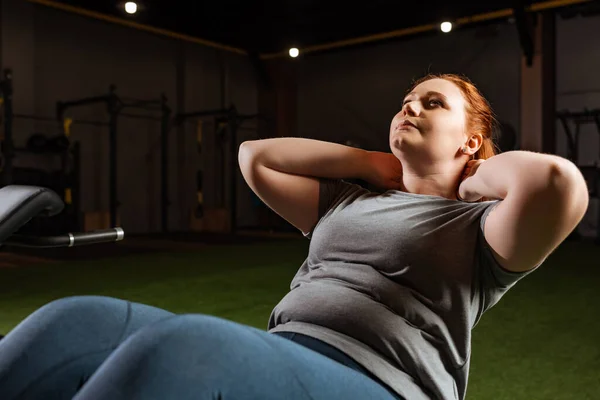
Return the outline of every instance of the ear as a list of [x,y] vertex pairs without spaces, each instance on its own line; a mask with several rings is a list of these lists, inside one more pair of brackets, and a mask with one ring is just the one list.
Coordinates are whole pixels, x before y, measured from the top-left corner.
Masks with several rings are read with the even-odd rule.
[[480,134],[474,134],[469,138],[465,144],[465,145],[467,149],[466,154],[470,155],[474,155],[481,147],[483,143],[484,137]]

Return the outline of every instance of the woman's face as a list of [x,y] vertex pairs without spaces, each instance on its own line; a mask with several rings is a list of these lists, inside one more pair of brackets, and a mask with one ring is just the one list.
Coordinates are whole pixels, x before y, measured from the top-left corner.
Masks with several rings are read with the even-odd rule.
[[467,138],[467,124],[465,108],[466,103],[459,88],[452,82],[442,79],[431,79],[418,85],[404,98],[402,110],[395,115],[391,123],[389,140],[392,152],[401,160],[408,158],[413,159],[417,155],[419,161],[436,162],[442,162],[456,159]]

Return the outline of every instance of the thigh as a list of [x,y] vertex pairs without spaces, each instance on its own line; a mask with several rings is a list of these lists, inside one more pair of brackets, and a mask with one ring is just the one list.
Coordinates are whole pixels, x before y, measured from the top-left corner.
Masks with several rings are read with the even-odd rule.
[[40,308],[24,320],[0,341],[0,398],[4,400],[19,398],[52,400],[57,399],[71,399],[78,389],[115,348],[135,331],[148,324],[173,315],[173,314],[161,309],[118,299],[98,296],[79,296],[56,300]]
[[76,396],[75,400],[134,400],[169,399],[188,400],[210,399],[233,400],[257,399],[266,400],[295,399],[330,400],[341,399],[348,400],[355,399],[390,400],[395,398],[386,389],[368,377],[323,355],[294,342],[258,329],[215,317],[200,315],[176,316],[144,328],[133,335],[118,348],[101,366]]

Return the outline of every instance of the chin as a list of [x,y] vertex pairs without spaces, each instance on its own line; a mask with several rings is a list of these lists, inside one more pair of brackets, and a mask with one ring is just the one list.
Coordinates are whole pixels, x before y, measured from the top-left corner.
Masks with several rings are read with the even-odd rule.
[[408,150],[411,147],[409,142],[406,139],[406,138],[399,135],[393,135],[391,139],[389,144],[391,150],[404,151]]

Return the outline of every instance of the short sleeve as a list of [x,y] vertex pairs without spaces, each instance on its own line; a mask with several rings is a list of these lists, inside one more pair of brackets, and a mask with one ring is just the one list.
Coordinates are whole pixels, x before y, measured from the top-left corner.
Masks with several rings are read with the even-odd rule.
[[318,216],[317,223],[313,226],[309,232],[303,232],[304,236],[310,239],[312,237],[312,233],[321,220],[334,205],[337,204],[361,186],[339,179],[333,179],[321,178],[319,188]]
[[505,293],[515,285],[519,281],[536,270],[542,263],[527,271],[523,272],[514,272],[507,270],[500,265],[494,256],[490,246],[486,240],[484,234],[484,228],[487,217],[491,211],[500,204],[499,200],[489,205],[482,215],[480,222],[478,245],[479,254],[477,267],[478,285],[481,295],[480,314],[482,314],[498,303]]

